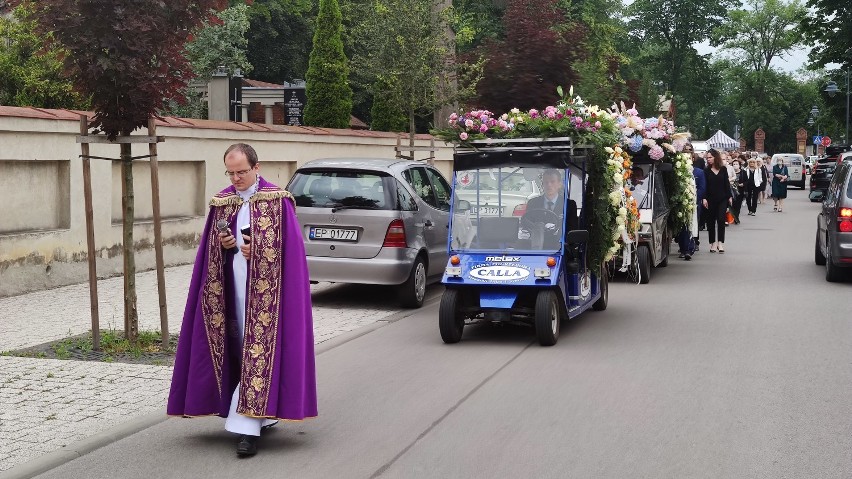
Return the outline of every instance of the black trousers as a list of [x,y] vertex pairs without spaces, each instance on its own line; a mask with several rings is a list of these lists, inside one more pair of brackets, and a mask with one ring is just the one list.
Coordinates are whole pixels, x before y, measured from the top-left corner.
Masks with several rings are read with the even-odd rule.
[[757,211],[758,198],[761,190],[757,188],[751,188],[746,190],[746,201],[748,210],[753,213]]
[[707,221],[708,239],[711,244],[717,241],[716,237],[717,229],[718,231],[718,241],[723,242],[725,241],[725,225],[727,209],[727,199],[713,202],[708,202]]

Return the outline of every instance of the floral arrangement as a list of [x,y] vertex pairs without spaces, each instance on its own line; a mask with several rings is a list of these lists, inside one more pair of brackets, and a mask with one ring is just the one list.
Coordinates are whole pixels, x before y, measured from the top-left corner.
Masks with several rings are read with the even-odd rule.
[[473,110],[449,115],[449,128],[432,131],[434,136],[448,142],[469,146],[472,140],[489,139],[571,136],[576,144],[589,144],[594,146],[587,161],[587,201],[589,205],[589,225],[590,241],[587,251],[589,264],[600,264],[613,258],[623,246],[634,238],[639,228],[638,212],[634,199],[622,193],[626,188],[630,173],[630,158],[627,152],[621,147],[623,132],[616,123],[618,116],[595,105],[586,105],[580,97],[573,94],[573,87],[565,96],[561,87],[556,90],[562,99],[555,105],[523,111],[516,108],[507,113],[498,116],[488,110]]
[[691,159],[689,154],[685,153],[680,153],[675,158],[673,171],[674,181],[670,181],[667,185],[669,189],[669,193],[672,210],[670,224],[674,232],[678,232],[685,226],[689,227],[696,210],[696,188],[693,176],[693,168]]

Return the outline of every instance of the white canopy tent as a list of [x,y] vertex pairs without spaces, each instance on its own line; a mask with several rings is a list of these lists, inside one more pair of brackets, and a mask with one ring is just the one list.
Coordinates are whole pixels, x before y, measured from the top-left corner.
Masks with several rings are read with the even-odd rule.
[[718,149],[731,150],[737,149],[740,145],[738,141],[732,138],[726,134],[721,130],[717,130],[717,132],[707,140],[706,139],[707,143],[710,147]]

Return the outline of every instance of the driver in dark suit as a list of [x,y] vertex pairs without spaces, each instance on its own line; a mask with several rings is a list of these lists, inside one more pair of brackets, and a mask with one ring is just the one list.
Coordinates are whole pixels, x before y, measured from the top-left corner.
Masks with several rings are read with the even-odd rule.
[[[563,215],[563,206],[565,202],[562,174],[558,169],[546,169],[542,175],[542,183],[543,195],[528,200],[526,211],[523,217],[523,222],[528,224],[541,223],[554,226],[547,229],[553,233],[551,240],[545,241],[549,248],[557,245],[561,237],[560,225],[564,227],[566,232],[577,228],[578,219],[576,202],[570,199],[568,203],[568,215]],[[556,237],[558,233],[560,237]]]

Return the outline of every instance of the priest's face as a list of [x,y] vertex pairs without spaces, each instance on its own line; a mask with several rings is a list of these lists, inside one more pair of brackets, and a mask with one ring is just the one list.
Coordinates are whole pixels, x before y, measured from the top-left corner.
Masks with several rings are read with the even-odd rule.
[[252,167],[247,157],[242,151],[235,150],[228,153],[224,160],[226,172],[231,182],[238,191],[246,191],[256,182],[259,165]]

